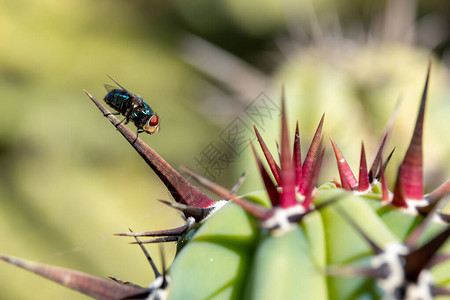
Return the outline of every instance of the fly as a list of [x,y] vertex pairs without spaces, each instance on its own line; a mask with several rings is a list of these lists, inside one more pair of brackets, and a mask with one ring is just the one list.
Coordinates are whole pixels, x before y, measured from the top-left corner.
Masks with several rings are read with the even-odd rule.
[[111,114],[121,114],[126,118],[124,120],[126,125],[131,120],[137,128],[137,135],[142,132],[145,132],[149,134],[153,134],[159,132],[159,117],[141,97],[130,92],[108,75],[109,78],[120,87],[120,89],[105,83],[105,87],[108,92],[104,98],[104,101],[111,107],[118,111]]

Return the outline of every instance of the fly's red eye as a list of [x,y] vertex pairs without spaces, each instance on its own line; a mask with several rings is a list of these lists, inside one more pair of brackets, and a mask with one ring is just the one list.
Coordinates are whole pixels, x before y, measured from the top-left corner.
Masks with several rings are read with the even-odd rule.
[[159,117],[155,115],[151,117],[149,123],[149,125],[154,126],[158,125],[159,123]]

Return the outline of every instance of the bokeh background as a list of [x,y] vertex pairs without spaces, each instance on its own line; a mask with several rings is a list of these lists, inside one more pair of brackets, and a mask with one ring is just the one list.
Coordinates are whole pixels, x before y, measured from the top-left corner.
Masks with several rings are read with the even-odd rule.
[[[112,236],[114,232],[153,230],[179,225],[182,221],[178,214],[156,200],[171,199],[161,182],[91,103],[81,90],[86,89],[99,100],[106,94],[102,84],[109,82],[108,73],[130,90],[139,94],[161,115],[161,131],[155,136],[141,135],[144,140],[174,166],[186,165],[213,178],[218,183],[230,188],[244,170],[248,174],[240,193],[261,189],[261,181],[255,170],[248,146],[237,154],[220,139],[237,117],[250,127],[253,120],[244,112],[262,93],[274,103],[278,103],[282,84],[286,90],[291,128],[299,120],[304,153],[321,115],[326,112],[324,133],[334,137],[353,169],[357,170],[361,139],[365,141],[368,158],[372,160],[377,146],[396,103],[400,103],[388,151],[397,146],[388,174],[391,185],[399,162],[405,151],[411,135],[429,58],[433,63],[425,129],[425,165],[426,191],[430,191],[450,176],[450,140],[448,136],[450,109],[449,69],[450,63],[450,2],[437,0],[427,1],[394,0],[384,1],[331,0],[197,1],[110,1],[2,0],[0,6],[0,252],[45,263],[77,269],[100,276],[113,276],[147,286],[154,277],[139,248],[126,243],[130,240]],[[81,295],[9,265],[0,263],[0,299],[87,299]],[[231,160],[221,170],[212,166],[206,171],[199,162],[210,145]],[[262,134],[274,151],[279,119],[270,117],[264,125]],[[319,182],[338,176],[332,153],[328,150]],[[174,253],[174,244],[165,246],[166,260],[170,262]],[[160,262],[157,246],[148,246],[150,253]]]

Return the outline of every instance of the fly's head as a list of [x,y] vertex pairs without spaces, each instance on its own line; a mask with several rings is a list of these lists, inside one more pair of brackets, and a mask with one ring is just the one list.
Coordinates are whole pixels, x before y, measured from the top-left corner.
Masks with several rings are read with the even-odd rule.
[[147,133],[151,135],[158,132],[159,130],[159,117],[155,114],[151,116],[143,127],[143,130]]

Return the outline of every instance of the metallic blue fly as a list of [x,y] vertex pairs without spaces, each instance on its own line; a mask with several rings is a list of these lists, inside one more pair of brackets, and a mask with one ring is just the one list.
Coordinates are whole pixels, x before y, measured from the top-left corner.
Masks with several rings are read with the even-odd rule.
[[125,117],[126,123],[130,121],[133,122],[138,129],[137,134],[144,132],[151,134],[158,132],[159,128],[159,117],[141,97],[130,92],[108,75],[109,78],[121,88],[119,89],[109,84],[105,84],[105,87],[108,92],[104,98],[105,102],[114,109],[118,111],[112,114],[121,114]]

